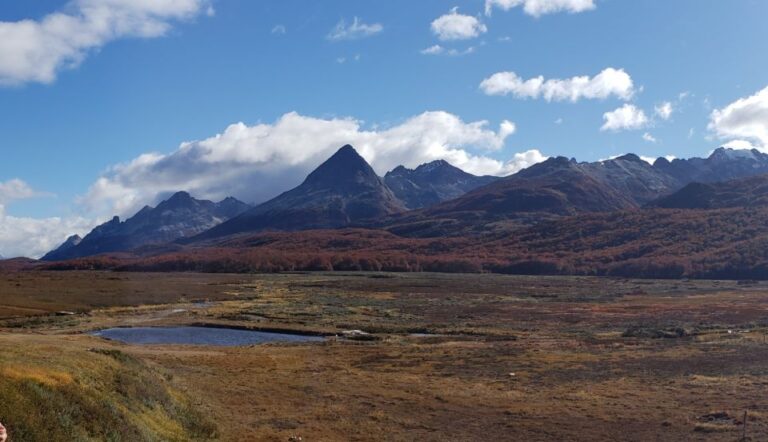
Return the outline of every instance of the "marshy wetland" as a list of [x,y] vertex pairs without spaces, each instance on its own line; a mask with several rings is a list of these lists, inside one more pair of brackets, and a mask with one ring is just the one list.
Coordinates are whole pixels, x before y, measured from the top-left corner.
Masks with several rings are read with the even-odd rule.
[[[519,277],[495,275],[332,273],[265,275],[158,274],[32,271],[3,273],[0,285],[0,415],[14,440],[297,440],[590,440],[677,440],[734,441],[742,437],[746,412],[746,434],[750,441],[768,439],[768,284],[746,281],[665,281],[564,277]],[[176,327],[297,334],[316,338],[297,342],[245,343],[233,346],[170,344],[128,344],[91,335],[96,331],[117,327],[123,330]]]

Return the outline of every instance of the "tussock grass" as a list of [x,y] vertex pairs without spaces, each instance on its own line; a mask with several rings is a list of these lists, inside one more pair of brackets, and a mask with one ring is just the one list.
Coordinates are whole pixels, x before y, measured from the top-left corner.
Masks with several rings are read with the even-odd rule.
[[0,409],[0,419],[6,426],[14,441],[78,441],[93,440],[116,441],[170,441],[209,440],[216,437],[217,430],[214,424],[195,410],[188,399],[174,388],[164,376],[141,361],[119,350],[107,348],[90,350],[85,346],[86,336],[76,340],[53,337],[30,337],[11,336],[0,337]]

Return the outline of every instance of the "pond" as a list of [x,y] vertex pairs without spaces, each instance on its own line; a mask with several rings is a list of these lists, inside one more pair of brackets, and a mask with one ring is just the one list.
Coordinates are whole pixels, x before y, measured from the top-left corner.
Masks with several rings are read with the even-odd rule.
[[312,342],[323,341],[322,337],[293,334],[221,328],[183,326],[181,327],[151,327],[117,328],[105,329],[91,333],[92,335],[129,344],[166,344],[189,345],[231,346],[240,346],[278,342]]

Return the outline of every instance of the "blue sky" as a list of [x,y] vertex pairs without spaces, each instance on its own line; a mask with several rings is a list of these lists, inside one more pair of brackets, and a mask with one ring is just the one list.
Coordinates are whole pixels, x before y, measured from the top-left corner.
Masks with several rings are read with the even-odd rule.
[[[25,41],[29,34],[13,34],[17,39],[0,45],[0,183],[21,180],[26,190],[1,197],[0,254],[21,253],[13,241],[19,230],[8,226],[20,220],[60,218],[57,227],[45,231],[36,248],[62,240],[63,229],[84,229],[114,212],[123,215],[170,192],[176,186],[213,199],[231,193],[255,203],[295,183],[329,151],[327,146],[297,146],[289,131],[353,118],[358,127],[350,141],[361,140],[363,152],[381,174],[398,160],[412,167],[445,151],[472,172],[504,174],[527,162],[508,164],[519,153],[535,150],[543,156],[563,155],[590,162],[631,151],[646,156],[703,156],[723,142],[741,138],[758,147],[764,146],[760,133],[732,124],[723,129],[712,126],[713,113],[768,87],[768,42],[762,31],[768,3],[761,0],[594,0],[593,7],[580,12],[561,11],[535,16],[520,6],[485,14],[485,0],[402,0],[263,0],[186,0],[189,10],[137,17],[162,23],[162,31],[116,30],[93,38],[97,40],[42,81],[36,72],[18,73],[7,54],[26,50],[27,45],[55,44]],[[624,70],[632,82],[631,97],[608,92],[605,98],[580,97],[576,102],[486,94],[479,85],[497,72],[514,72],[519,78],[568,79],[578,76],[594,77],[609,68]],[[190,157],[154,158],[128,168],[121,166],[151,152],[171,156],[183,141],[208,140],[239,121],[247,128],[263,124],[271,137],[262,148],[260,134],[250,134],[246,146],[217,151],[215,168],[188,167]],[[85,7],[100,0],[7,0],[0,3],[0,27],[30,20],[40,23],[53,13],[81,16]],[[475,20],[475,36],[444,41],[430,24],[453,9]],[[616,130],[602,130],[607,113],[625,106],[645,117],[622,122]],[[203,174],[220,175],[227,164],[250,165],[258,163],[259,174],[238,173],[217,184]],[[328,37],[341,22],[348,32],[355,20],[369,31],[338,41]],[[278,121],[292,111],[302,118],[277,131]],[[426,133],[455,131],[456,135],[424,141]],[[347,128],[332,126],[340,135],[327,138],[328,146],[340,142]],[[460,124],[441,114],[411,121],[429,110],[460,118]],[[668,102],[672,113],[663,118],[654,108]],[[515,132],[501,136],[501,123],[514,122]],[[101,0],[103,7],[118,7],[127,0]],[[466,125],[485,121],[484,132],[478,134]],[[146,177],[169,173],[153,188]],[[422,51],[440,44],[442,54],[429,55]],[[256,160],[248,153],[261,149],[270,154]],[[401,143],[404,148],[389,152],[387,143]],[[273,165],[268,158],[286,156]]]

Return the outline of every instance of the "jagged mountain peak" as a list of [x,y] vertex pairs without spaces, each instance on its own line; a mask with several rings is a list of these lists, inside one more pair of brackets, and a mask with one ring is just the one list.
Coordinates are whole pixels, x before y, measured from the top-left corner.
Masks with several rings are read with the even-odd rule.
[[498,177],[472,175],[452,165],[447,161],[441,159],[419,165],[414,169],[410,169],[400,166],[387,173],[384,178],[386,184],[400,200],[404,201],[409,210],[427,207],[452,199],[457,198],[472,190],[495,181]]
[[77,245],[82,241],[82,237],[80,235],[76,234],[67,238],[64,244],[67,245],[65,244],[73,245],[73,246]]
[[393,193],[365,160],[357,152],[352,146],[346,145],[315,169],[302,184],[198,236],[195,240],[203,240],[246,232],[256,232],[266,230],[297,230],[335,228],[349,225],[365,219],[374,219],[404,211],[406,207]]
[[145,245],[171,242],[179,238],[196,235],[246,211],[250,206],[235,199],[227,199],[225,203],[215,203],[205,200],[197,200],[187,192],[177,192],[154,208],[147,206],[123,222],[117,215],[109,221],[95,228],[87,235],[78,241],[74,235],[61,246],[45,255],[42,259],[49,261],[76,258],[108,252],[128,251]]
[[167,199],[159,203],[156,208],[164,210],[170,210],[178,208],[188,208],[196,205],[203,202],[202,200],[198,200],[192,197],[188,192],[184,191],[180,191],[175,193]]
[[648,164],[637,155],[633,153],[628,153],[615,158],[614,159],[614,160],[621,161],[626,161],[644,164]]
[[345,145],[308,175],[304,183],[306,185],[326,187],[342,187],[352,184],[366,184],[375,185],[379,179],[375,172],[362,156],[350,145]]
[[759,160],[764,154],[755,149],[737,149],[726,147],[719,147],[712,152],[712,154],[707,158],[711,161],[747,160]]
[[445,160],[441,159],[429,162],[420,165],[414,170],[418,172],[428,173],[436,170],[443,169],[458,169]]
[[542,162],[533,165],[511,176],[528,177],[532,177],[552,173],[560,170],[574,168],[578,163],[563,156],[554,156],[556,157],[551,157]]

